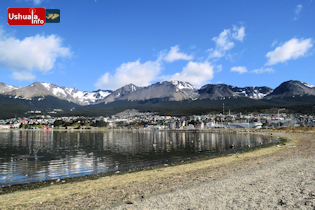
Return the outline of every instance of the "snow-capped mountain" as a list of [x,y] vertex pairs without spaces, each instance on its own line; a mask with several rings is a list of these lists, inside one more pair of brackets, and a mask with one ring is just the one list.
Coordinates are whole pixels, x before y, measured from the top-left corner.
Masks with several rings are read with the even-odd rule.
[[4,91],[2,94],[12,96],[19,99],[32,100],[34,97],[37,100],[44,100],[46,96],[54,96],[60,99],[67,100],[67,101],[82,105],[87,105],[98,102],[107,96],[113,91],[105,90],[97,90],[92,92],[84,91],[80,91],[75,88],[60,87],[54,84],[36,82],[28,86],[19,88],[11,86],[12,87],[4,87],[0,89]]
[[268,95],[269,94],[273,92],[273,89],[269,87],[264,86],[260,87],[246,87],[242,88],[234,86],[228,85],[227,87],[232,91],[237,94],[241,96],[248,97],[254,99],[261,99]]
[[80,106],[113,102],[118,100],[135,101],[139,100],[144,101],[146,100],[173,101],[194,100],[232,98],[244,97],[254,99],[268,99],[276,97],[288,97],[298,95],[315,95],[315,86],[304,83],[304,82],[292,80],[284,82],[275,89],[264,86],[260,87],[246,87],[242,88],[224,84],[207,84],[198,89],[189,83],[188,82],[174,81],[168,81],[158,82],[145,87],[140,87],[130,84],[122,87],[114,91],[109,90],[81,91],[75,88],[61,87],[54,84],[36,82],[25,87],[16,87],[0,83],[0,95],[6,98],[6,100],[17,99],[21,99],[30,101],[50,101],[46,98],[49,96],[57,100],[63,100],[63,103],[71,103]]
[[138,87],[132,84],[128,84],[130,85],[126,85],[114,91],[113,91],[101,100],[97,101],[100,103],[104,102],[107,103],[112,102],[123,97],[125,97],[124,96],[137,91],[141,89],[143,87]]
[[0,82],[0,94],[14,90],[20,88],[18,87],[7,85],[4,83]]
[[72,102],[81,104],[82,105],[87,105],[98,102],[99,101],[103,99],[111,93],[113,91],[107,90],[102,90],[100,89],[92,92],[84,91],[80,91],[76,88],[60,87],[56,85],[47,83],[40,83],[55,96],[63,98],[66,98]]
[[299,95],[315,95],[315,87],[314,85],[310,85],[304,82],[299,81],[295,80],[292,80],[284,82],[277,87],[273,92],[266,96],[266,98],[283,97],[287,97]]
[[132,101],[137,100],[148,100],[152,99],[165,100],[179,101],[187,99],[191,99],[197,96],[198,94],[197,89],[192,85],[190,83],[178,81],[165,81],[161,82],[158,82],[153,84],[146,87],[140,88],[136,91],[131,92],[120,97],[119,100],[128,100]]

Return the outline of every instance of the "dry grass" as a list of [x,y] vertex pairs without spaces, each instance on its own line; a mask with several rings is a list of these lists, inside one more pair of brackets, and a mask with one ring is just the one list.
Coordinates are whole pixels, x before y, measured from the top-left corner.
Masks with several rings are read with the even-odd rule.
[[285,127],[272,130],[272,132],[283,132],[298,133],[315,133],[315,128],[314,126],[312,127]]

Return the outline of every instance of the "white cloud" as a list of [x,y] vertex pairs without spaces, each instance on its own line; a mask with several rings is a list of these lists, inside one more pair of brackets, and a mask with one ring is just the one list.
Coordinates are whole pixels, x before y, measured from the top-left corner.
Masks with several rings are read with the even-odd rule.
[[216,70],[217,73],[222,71],[222,65],[221,64],[216,66],[217,72]]
[[243,27],[238,28],[237,26],[233,26],[233,31],[235,31],[232,35],[233,38],[240,41],[243,41],[243,39],[245,36],[245,27],[241,26]]
[[237,72],[241,74],[248,72],[246,68],[247,67],[239,66],[237,67],[233,67],[231,68],[231,72]]
[[131,83],[138,86],[146,86],[157,77],[160,72],[161,68],[160,58],[156,61],[148,61],[144,63],[140,63],[140,59],[134,62],[130,62],[121,64],[115,71],[113,75],[107,72],[101,77],[98,80],[94,85],[98,88],[108,89],[116,89]]
[[217,73],[222,71],[222,65],[221,64],[216,66],[217,72],[216,70]]
[[311,38],[303,40],[304,39],[298,40],[300,39],[293,38],[281,46],[276,48],[274,51],[271,51],[266,54],[266,56],[268,59],[267,63],[264,65],[272,65],[276,64],[280,62],[282,63],[288,60],[292,59],[296,59],[300,57],[305,55],[308,50],[312,48],[313,44],[312,45],[312,40]]
[[70,57],[71,55],[70,49],[67,47],[62,47],[62,39],[56,35],[44,36],[38,35],[30,37],[27,37],[22,40],[17,39],[13,37],[7,37],[1,34],[0,39],[0,68],[5,69],[16,71],[37,71],[46,72],[50,70],[54,67],[55,62],[58,57]]
[[275,39],[271,45],[271,47],[273,47],[279,42],[276,40]]
[[229,37],[230,35],[230,30],[228,29],[229,30],[224,30],[223,33],[222,31],[218,37],[214,37],[212,40],[216,42],[216,45],[220,48],[224,50],[228,50],[232,48],[233,46],[234,48],[234,43],[230,41]]
[[21,72],[13,72],[11,77],[14,79],[22,81],[25,80],[30,81],[35,80],[36,76],[35,78],[35,75],[34,75],[29,72],[23,71]]
[[295,15],[294,20],[297,20],[301,11],[303,7],[302,5],[297,5],[295,11]]
[[41,0],[33,0],[35,5],[41,4]]
[[42,0],[24,0],[27,2],[32,2],[35,4],[33,5],[38,5],[42,3]]
[[233,26],[233,30],[234,32],[232,34],[230,29],[224,29],[223,32],[220,33],[218,37],[213,37],[212,39],[216,44],[216,48],[214,49],[212,48],[208,50],[206,50],[210,52],[209,58],[220,58],[224,56],[225,56],[225,52],[233,48],[235,44],[234,44],[233,40],[243,41],[243,39],[245,36],[245,27],[241,26],[243,27],[238,28],[237,26]]
[[175,73],[175,75],[165,77],[170,80],[178,80],[188,82],[196,86],[200,86],[206,82],[212,79],[214,74],[213,66],[208,62],[199,62],[201,63],[189,61],[189,63],[184,67],[182,72],[178,73]]
[[193,56],[189,55],[179,52],[179,46],[177,45],[173,47],[171,47],[171,49],[168,54],[164,57],[164,60],[168,62],[173,62],[177,60],[192,60],[193,58]]
[[269,72],[267,73],[274,73],[274,70],[271,68],[265,68],[261,67],[263,68],[252,70],[251,72],[258,74]]

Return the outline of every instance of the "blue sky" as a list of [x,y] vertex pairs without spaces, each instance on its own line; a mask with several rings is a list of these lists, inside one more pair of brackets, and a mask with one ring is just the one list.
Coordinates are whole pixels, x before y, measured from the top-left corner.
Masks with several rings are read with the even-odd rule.
[[[307,0],[252,1],[248,0],[231,1],[187,0],[80,0],[73,1],[55,0],[9,0],[0,2],[0,77],[0,81],[10,85],[25,86],[35,81],[52,83],[60,86],[75,87],[81,90],[109,89],[114,90],[124,85],[132,83],[138,86],[144,86],[164,80],[177,80],[186,81],[198,87],[208,83],[223,83],[241,87],[265,85],[274,88],[284,81],[294,79],[315,85],[315,49],[314,45],[315,33],[315,1]],[[47,24],[43,26],[8,26],[7,21],[7,7],[32,7],[34,6],[49,9],[61,9],[61,22]]]

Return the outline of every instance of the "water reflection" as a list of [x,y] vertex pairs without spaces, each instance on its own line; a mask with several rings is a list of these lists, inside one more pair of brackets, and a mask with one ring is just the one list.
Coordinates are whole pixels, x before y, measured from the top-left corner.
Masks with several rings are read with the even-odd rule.
[[41,131],[10,130],[8,131],[0,131],[0,186],[47,180],[85,175],[104,172],[171,162],[199,156],[214,154],[231,151],[230,145],[235,145],[234,150],[239,150],[245,148],[249,145],[253,147],[262,144],[267,144],[276,139],[268,136],[255,135],[246,133],[240,134],[216,133],[168,132],[158,131],[154,132],[148,131],[128,131],[88,132],[72,131],[68,132],[48,131]]

